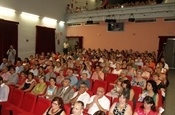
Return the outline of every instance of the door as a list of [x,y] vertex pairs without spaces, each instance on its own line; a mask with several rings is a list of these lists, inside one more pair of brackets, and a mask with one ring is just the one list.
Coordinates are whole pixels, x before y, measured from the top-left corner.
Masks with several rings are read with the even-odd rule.
[[169,38],[166,43],[165,46],[164,54],[166,63],[168,64],[171,69],[175,69],[175,38]]

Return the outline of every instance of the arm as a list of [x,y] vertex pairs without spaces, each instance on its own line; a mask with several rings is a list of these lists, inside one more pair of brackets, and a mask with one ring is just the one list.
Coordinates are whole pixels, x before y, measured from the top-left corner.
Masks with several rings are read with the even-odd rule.
[[159,98],[159,94],[157,93],[156,95],[156,99],[155,106],[158,107]]
[[127,107],[124,115],[132,115],[132,109],[130,105],[129,106],[129,103]]
[[109,111],[109,115],[114,115],[113,112],[114,109],[116,105],[116,101],[111,107]]
[[98,100],[95,102],[99,109],[100,110],[105,112],[105,114],[108,110],[105,109],[99,104]]
[[133,115],[138,115],[137,111],[136,113],[135,111]]
[[24,87],[25,81],[24,82],[24,83],[18,87],[18,89],[22,89]]
[[132,88],[130,91],[130,96],[129,100],[132,101],[133,101],[134,96],[134,92]]
[[[77,91],[77,95],[73,98],[70,100],[70,103],[73,105],[77,100],[80,95],[79,91],[78,93]],[[75,93],[76,93],[76,92],[75,91]]]

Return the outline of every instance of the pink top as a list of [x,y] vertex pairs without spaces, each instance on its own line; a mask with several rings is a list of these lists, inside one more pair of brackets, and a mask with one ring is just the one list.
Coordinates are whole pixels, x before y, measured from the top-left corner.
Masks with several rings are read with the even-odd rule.
[[147,114],[143,112],[145,111],[141,108],[139,108],[134,111],[139,115],[158,115],[158,113],[153,111],[151,111]]
[[104,80],[104,74],[101,70],[99,73],[99,74],[95,71],[92,76],[92,79],[95,80]]
[[5,82],[6,81],[7,81],[9,77],[10,76],[12,75],[8,72],[5,73],[4,72],[1,76]]

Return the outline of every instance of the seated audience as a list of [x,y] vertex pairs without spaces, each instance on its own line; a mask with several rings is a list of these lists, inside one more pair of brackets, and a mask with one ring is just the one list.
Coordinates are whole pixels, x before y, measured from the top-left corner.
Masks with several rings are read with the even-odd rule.
[[61,70],[60,69],[59,74],[56,78],[56,84],[61,84],[65,77],[64,74],[63,70]]
[[50,100],[53,99],[53,98],[56,94],[58,87],[54,84],[56,83],[56,79],[53,77],[51,77],[49,81],[50,84],[48,86],[46,90],[46,93],[44,95],[45,98]]
[[116,67],[117,68],[113,69],[112,74],[115,74],[120,75],[122,71],[121,66],[119,63],[116,63]]
[[2,70],[3,66],[7,66],[8,62],[7,58],[3,58],[2,61],[2,62],[0,66],[0,72]]
[[84,108],[84,103],[81,101],[76,101],[73,106],[72,113],[71,115],[85,115],[83,114]]
[[65,78],[68,78],[72,81],[71,82],[70,86],[74,86],[78,81],[77,77],[73,76],[73,70],[72,69],[68,69],[67,72],[67,77]]
[[152,80],[148,80],[147,83],[145,92],[142,93],[139,97],[138,101],[143,102],[143,99],[147,96],[148,96],[152,97],[155,103],[155,106],[158,106],[159,97],[158,94],[159,96],[158,92],[156,82]]
[[31,92],[32,94],[37,95],[44,94],[45,91],[47,86],[45,82],[45,77],[43,76],[39,78],[39,83],[37,83]]
[[22,63],[22,60],[21,62],[20,60],[16,62],[16,68],[15,69],[17,74],[21,74],[19,73],[24,70]]
[[24,71],[22,71],[19,75],[18,81],[15,86],[16,87],[18,87],[24,83],[26,79],[26,75]]
[[155,102],[154,101],[152,97],[148,96],[146,96],[143,100],[143,105],[138,108],[137,107],[133,115],[159,115],[157,111],[156,110]]
[[98,65],[97,64],[95,72],[93,73],[91,79],[95,81],[96,80],[104,80],[104,74],[101,70],[101,67]]
[[61,97],[63,100],[64,104],[69,103],[70,103],[70,101],[74,93],[74,89],[70,86],[71,80],[69,78],[65,78],[63,81],[62,86],[63,84],[63,86],[59,88],[56,94],[56,96]]
[[48,82],[50,81],[48,80],[52,77],[56,78],[56,75],[53,70],[53,66],[49,66],[48,70],[49,70],[47,74],[45,74],[46,80]]
[[130,105],[128,103],[127,105],[127,100],[131,97],[127,94],[129,93],[123,92],[119,97],[119,102],[117,102],[113,103],[113,104],[110,109],[109,111],[109,115],[132,115],[132,109]]
[[0,102],[6,102],[8,100],[9,92],[9,88],[3,81],[3,79],[0,75]]
[[105,114],[108,110],[109,111],[110,106],[110,102],[108,98],[104,95],[105,93],[105,92],[104,88],[100,87],[98,87],[97,92],[97,94],[90,97],[90,99],[87,105],[88,113],[89,114],[93,115],[96,111],[100,110],[105,112]]
[[80,75],[83,75],[81,74],[86,73],[87,74],[87,78],[90,78],[91,76],[91,72],[89,68],[87,67],[85,63],[82,64],[82,69],[80,71]]
[[37,77],[39,72],[37,66],[38,65],[33,64],[31,69],[29,69],[31,70],[29,71],[33,73],[35,77]]
[[90,81],[87,77],[87,73],[83,73],[81,79],[79,80],[78,81],[74,86],[74,88],[78,89],[80,85],[82,82],[86,83],[88,89],[90,89],[91,86]]
[[57,61],[56,60],[56,64],[54,68],[54,72],[59,73],[60,73],[61,68],[62,70],[61,63]]
[[43,115],[66,115],[66,114],[64,110],[64,104],[62,98],[58,97],[54,97],[56,98],[53,98],[52,102],[51,107],[48,108]]
[[44,75],[45,75],[44,71],[44,67],[40,66],[38,68],[38,76],[37,77],[39,78]]
[[18,87],[18,89],[24,90],[24,92],[26,92],[31,91],[34,87],[36,83],[36,81],[35,81],[33,73],[29,73],[27,77],[27,78],[23,84]]
[[85,91],[87,91],[87,87],[86,83],[82,82],[80,85],[79,90],[75,92],[71,100],[70,101],[70,102],[73,106],[75,102],[78,101],[82,101],[84,103],[84,107],[86,107],[86,105],[88,102],[90,98],[90,95]]
[[145,64],[142,68],[142,75],[141,75],[144,79],[148,80],[149,79],[151,75],[150,72],[147,71],[148,69],[146,65]]
[[123,92],[121,93],[125,93],[129,95],[129,100],[132,101],[133,101],[134,95],[134,90],[132,88],[129,80],[125,80],[122,82]]
[[141,87],[143,90],[146,88],[146,80],[143,78],[142,78],[141,74],[142,76],[142,71],[141,70],[137,70],[136,76],[132,79],[131,84],[133,86]]
[[114,98],[118,97],[122,92],[123,91],[122,84],[122,80],[123,82],[122,78],[118,78],[115,82],[115,84],[111,84],[109,85],[114,85],[114,87],[111,91],[106,94],[106,95],[111,97]]
[[11,77],[10,75],[6,83],[7,85],[11,85],[15,86],[17,84],[18,80],[18,76],[16,72],[15,71],[15,67],[11,67],[9,73],[10,71]]
[[4,82],[7,82],[9,77],[11,76],[11,75],[8,70],[7,66],[3,66],[2,70],[0,74],[0,75],[3,79]]

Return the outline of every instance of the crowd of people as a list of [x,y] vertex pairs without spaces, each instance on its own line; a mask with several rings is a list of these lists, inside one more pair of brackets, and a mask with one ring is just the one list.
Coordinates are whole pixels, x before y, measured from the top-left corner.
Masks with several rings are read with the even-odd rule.
[[[30,92],[35,95],[45,98],[52,101],[52,106],[45,111],[44,115],[52,114],[57,115],[65,115],[63,104],[69,104],[72,109],[71,111],[72,115],[82,115],[86,113],[93,115],[102,115],[106,113],[110,115],[145,115],[156,115],[161,114],[158,108],[160,108],[159,101],[160,94],[163,98],[162,103],[163,103],[165,99],[165,93],[169,83],[168,78],[168,72],[169,68],[163,57],[160,60],[156,61],[156,53],[147,51],[143,52],[133,51],[132,49],[128,50],[123,50],[121,51],[112,49],[108,50],[94,49],[78,49],[74,51],[68,51],[67,54],[51,53],[46,54],[43,52],[34,56],[33,55],[23,60],[21,58],[17,58],[15,64],[12,64],[7,58],[3,58],[0,68],[1,73],[0,74],[0,102],[4,102],[8,100],[9,88],[8,86],[12,86],[19,89],[25,92]],[[104,87],[98,87],[96,93],[92,93],[93,82],[97,81],[105,81],[106,74],[113,74],[118,76],[113,83],[107,83],[113,87],[108,93]],[[138,102],[143,102],[142,107],[136,108],[133,113],[133,107],[127,103],[129,101]],[[132,86],[136,86],[142,89],[142,93],[139,96],[137,100],[135,97],[136,93],[138,93],[133,90]],[[113,103],[109,98],[111,97],[113,101],[116,97],[120,101]]]

